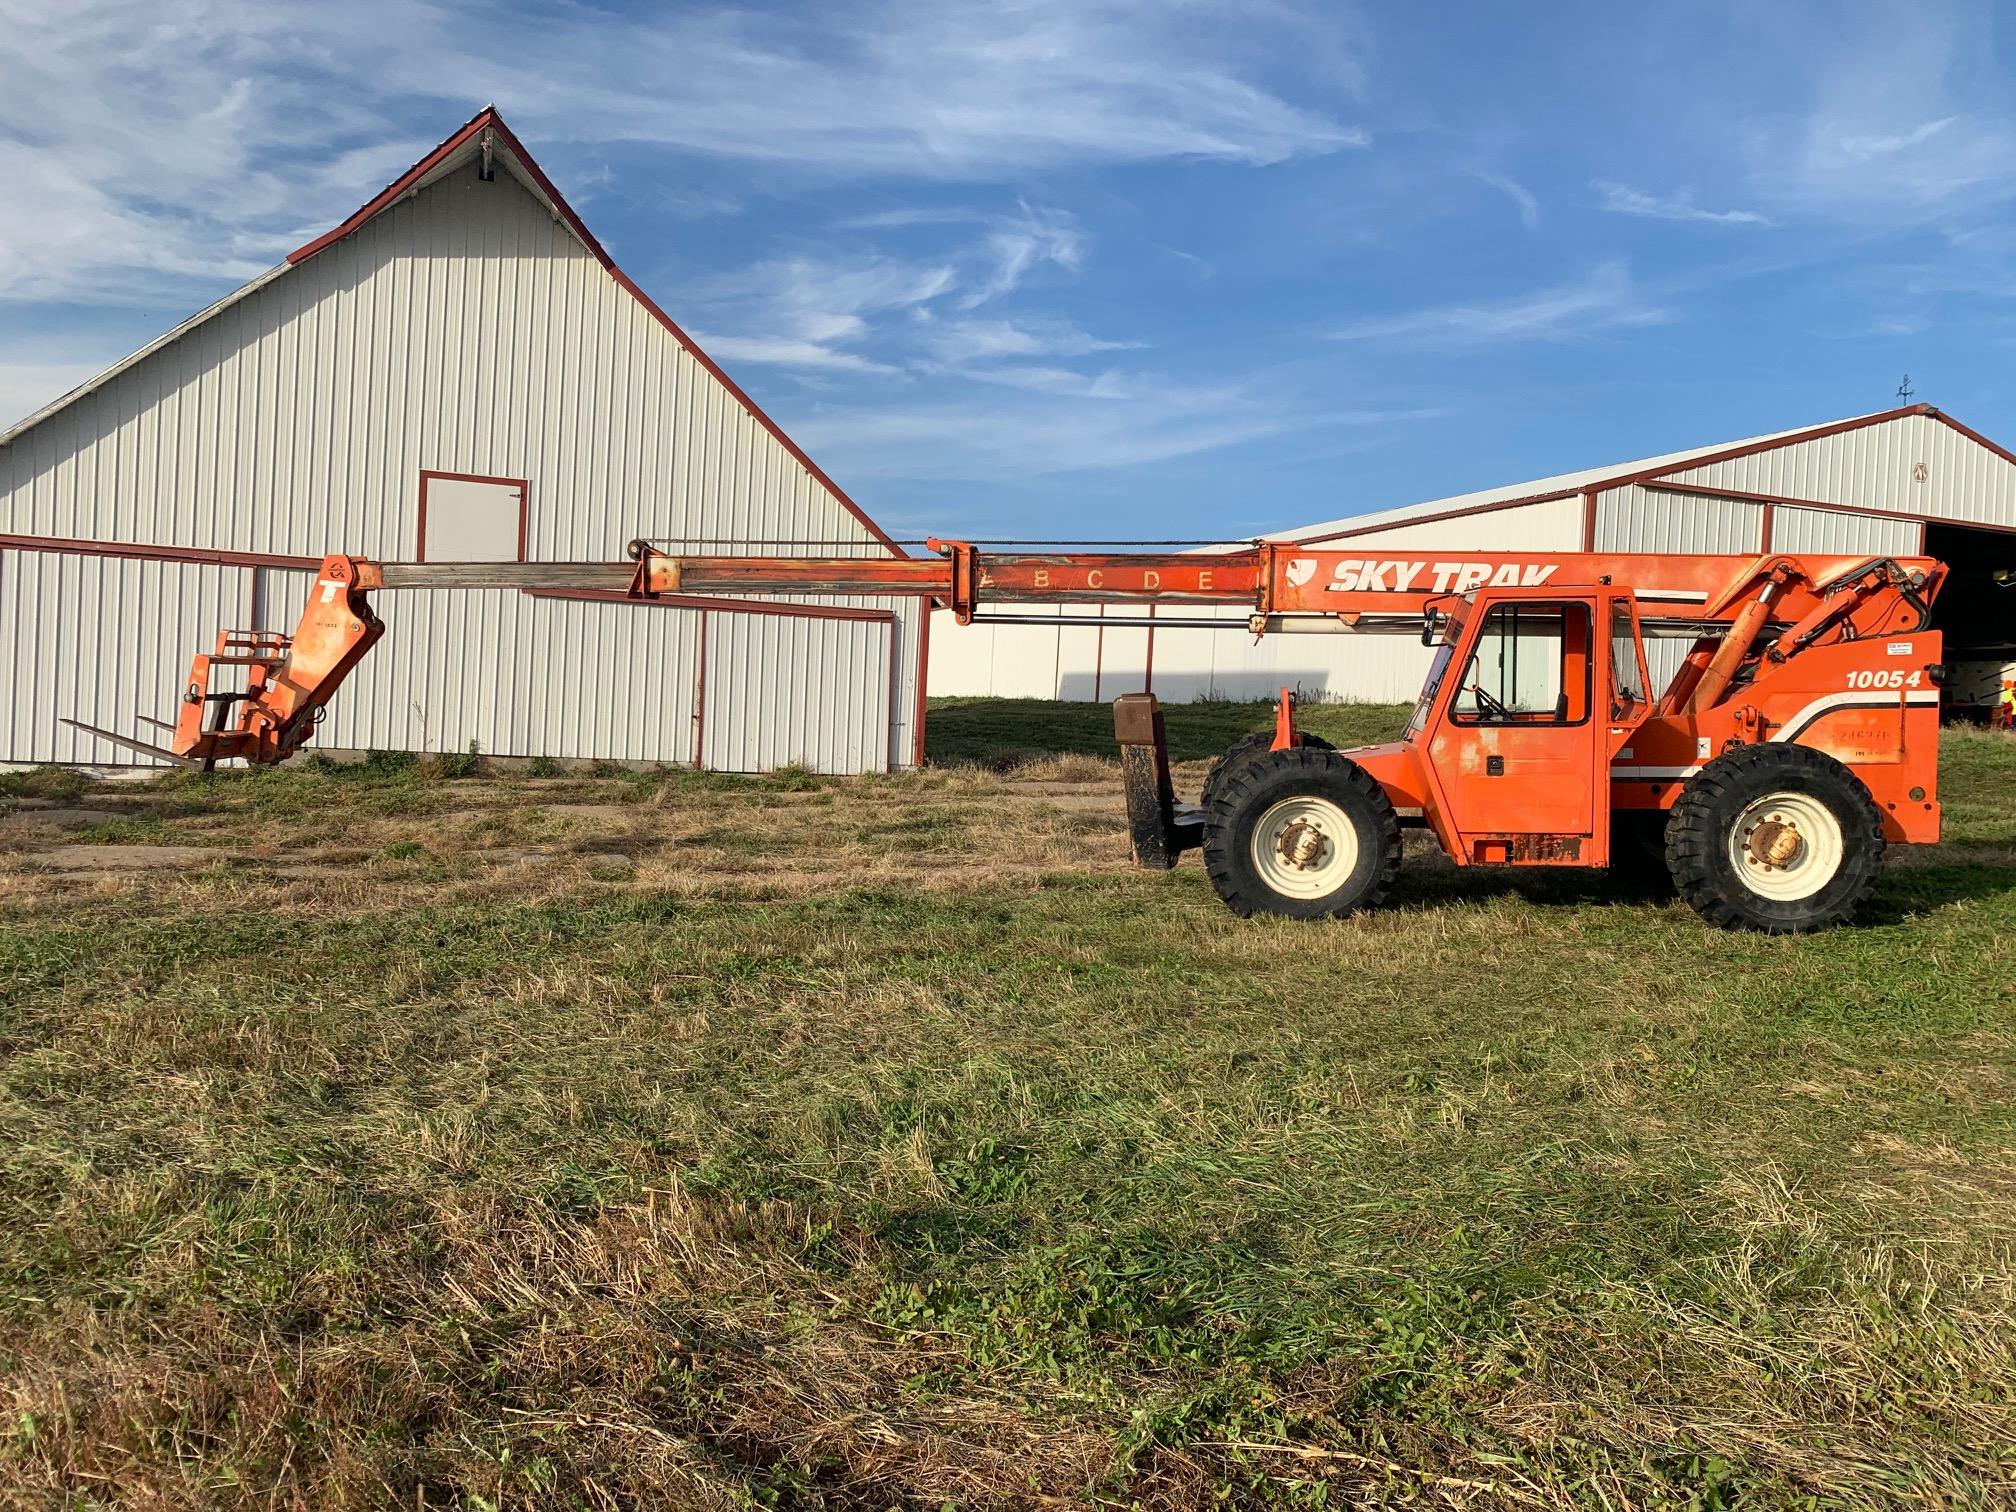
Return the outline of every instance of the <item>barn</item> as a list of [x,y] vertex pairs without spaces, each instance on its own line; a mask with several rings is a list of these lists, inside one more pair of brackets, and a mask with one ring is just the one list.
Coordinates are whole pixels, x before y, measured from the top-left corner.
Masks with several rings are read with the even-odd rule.
[[[1981,710],[2016,655],[2016,591],[1998,587],[1996,573],[2016,572],[2016,456],[1928,404],[1914,406],[1283,530],[1273,538],[1365,550],[1576,550],[1735,554],[1802,551],[1935,556],[1954,568],[1934,614],[1947,639],[1949,706],[1962,713]],[[1431,653],[1405,637],[1282,635],[1255,641],[1243,631],[1244,611],[1225,611],[1226,629],[1158,626],[1150,609],[1109,604],[1091,616],[1098,623],[983,625],[943,632],[930,662],[930,693],[1102,701],[1143,687],[1170,701],[1261,698],[1286,685],[1308,700],[1411,701]],[[1684,641],[1655,644],[1655,677],[1682,653]],[[1180,617],[1194,623],[1199,611],[1184,605]]]
[[[291,628],[317,561],[333,551],[391,560],[615,560],[633,537],[727,551],[814,540],[825,554],[902,555],[901,550],[612,260],[494,109],[485,109],[336,228],[0,438],[0,761],[123,764],[134,755],[58,723],[61,715],[118,731],[171,709],[189,657],[223,628]],[[387,638],[332,707],[317,748],[458,751],[681,764],[748,772],[799,762],[825,772],[888,771],[921,760],[926,607],[922,599],[671,598],[644,606],[593,594],[511,591],[381,593]]]

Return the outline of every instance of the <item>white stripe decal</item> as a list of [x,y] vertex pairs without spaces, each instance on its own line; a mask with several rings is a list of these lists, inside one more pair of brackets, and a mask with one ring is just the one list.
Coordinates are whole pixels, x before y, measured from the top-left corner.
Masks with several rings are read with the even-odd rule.
[[[1867,692],[1832,694],[1817,700],[1801,709],[1771,737],[1773,742],[1784,742],[1793,739],[1806,728],[1826,714],[1841,708],[1895,708],[1899,701],[1898,696]],[[1914,705],[1937,704],[1941,695],[1936,689],[1902,693],[1902,702]]]
[[[1889,708],[1897,706],[1898,698],[1868,692],[1829,694],[1801,708],[1770,740],[1774,743],[1790,741],[1824,715],[1842,708]],[[1704,763],[1682,767],[1612,766],[1612,780],[1663,781],[1687,777],[1699,772]],[[1917,706],[1936,705],[1942,695],[1936,689],[1902,693],[1901,698],[1904,703]]]

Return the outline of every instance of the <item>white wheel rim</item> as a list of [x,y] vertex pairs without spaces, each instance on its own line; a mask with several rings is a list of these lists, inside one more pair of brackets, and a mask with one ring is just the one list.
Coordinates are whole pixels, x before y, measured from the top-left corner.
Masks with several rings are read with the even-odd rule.
[[1817,894],[1839,873],[1846,851],[1841,823],[1821,800],[1805,793],[1781,792],[1760,797],[1742,809],[1728,835],[1728,855],[1736,875],[1753,894],[1776,901],[1798,901]]
[[1337,891],[1353,873],[1359,860],[1359,837],[1355,826],[1340,806],[1319,796],[1298,796],[1280,800],[1263,812],[1255,826],[1250,843],[1251,860],[1261,880],[1278,895],[1300,898],[1318,898]]

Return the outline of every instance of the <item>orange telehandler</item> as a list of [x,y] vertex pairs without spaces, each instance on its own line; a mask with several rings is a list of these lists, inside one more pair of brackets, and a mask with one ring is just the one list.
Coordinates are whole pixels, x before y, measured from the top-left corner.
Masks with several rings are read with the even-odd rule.
[[[228,631],[194,661],[167,749],[94,730],[132,748],[209,768],[222,759],[277,763],[305,745],[335,690],[384,632],[370,595],[408,587],[618,589],[639,600],[670,593],[923,593],[967,624],[986,603],[1243,604],[1253,633],[1416,631],[1436,653],[1401,739],[1344,752],[1297,730],[1285,690],[1273,732],[1238,743],[1216,762],[1194,807],[1174,801],[1160,707],[1150,694],[1128,694],[1115,704],[1135,860],[1159,868],[1199,845],[1216,892],[1236,912],[1327,918],[1378,905],[1399,869],[1402,822],[1425,824],[1454,863],[1599,867],[1657,856],[1688,904],[1715,924],[1782,934],[1846,921],[1872,890],[1887,844],[1936,841],[1941,636],[1926,627],[1946,568],[1927,558],[1669,556],[1589,553],[1357,553],[1268,541],[1218,554],[996,554],[948,541],[921,559],[679,555],[634,541],[628,563],[382,563],[338,554],[324,560],[293,635]],[[1652,694],[1646,656],[1647,629],[1692,642],[1662,691]],[[244,667],[243,691],[212,689],[218,667]]]

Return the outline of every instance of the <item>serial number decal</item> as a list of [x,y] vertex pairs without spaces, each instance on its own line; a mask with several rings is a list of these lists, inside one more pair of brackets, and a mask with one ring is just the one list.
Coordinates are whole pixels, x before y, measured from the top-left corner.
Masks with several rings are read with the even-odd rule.
[[1900,670],[1858,670],[1847,673],[1846,686],[1851,689],[1894,689],[1917,688],[1923,683],[1923,670],[1914,670],[1907,672]]

